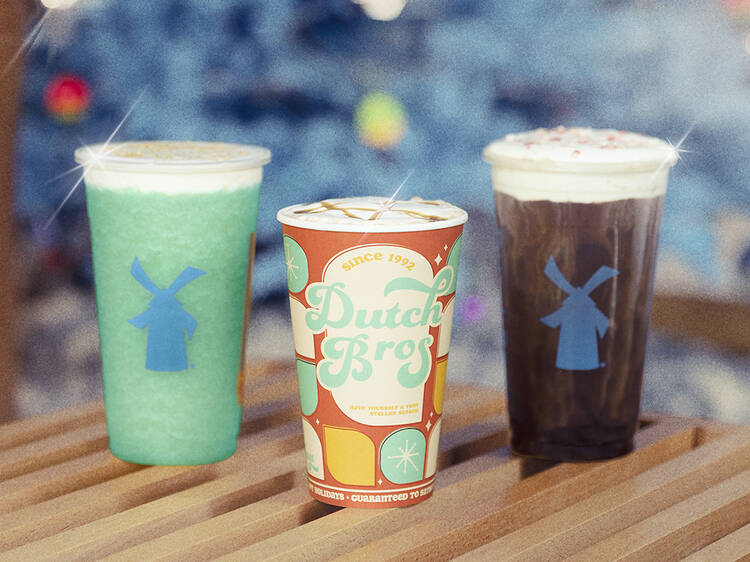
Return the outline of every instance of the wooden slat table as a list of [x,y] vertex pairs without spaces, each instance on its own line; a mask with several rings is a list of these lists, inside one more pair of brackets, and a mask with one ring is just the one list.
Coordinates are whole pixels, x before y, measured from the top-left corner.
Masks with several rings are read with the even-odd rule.
[[369,510],[334,508],[311,499],[307,492],[294,367],[286,364],[268,364],[247,374],[246,407],[238,453],[218,464],[194,467],[144,467],[123,462],[109,455],[101,402],[0,426],[0,560],[88,559],[135,560],[154,559],[193,560],[329,559],[374,560],[391,559],[558,560],[570,557],[576,560],[719,560],[750,559],[750,428],[658,415],[645,415],[633,454],[611,461],[569,464],[514,457],[508,450],[508,431],[502,393],[469,387],[452,387],[447,391],[438,475],[434,497],[410,508]]

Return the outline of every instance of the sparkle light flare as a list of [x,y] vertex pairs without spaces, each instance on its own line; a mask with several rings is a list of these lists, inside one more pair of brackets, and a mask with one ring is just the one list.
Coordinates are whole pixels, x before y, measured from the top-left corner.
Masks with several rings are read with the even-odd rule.
[[34,46],[41,36],[44,25],[48,18],[50,13],[49,11],[45,11],[41,18],[35,23],[21,45],[0,72],[0,79],[2,79],[24,53],[30,50]]
[[[391,209],[393,206],[399,193],[414,172],[414,170],[410,170],[404,179],[399,185],[389,199],[382,204],[382,206],[375,210],[368,220],[376,220],[384,212]],[[363,232],[356,244],[361,244],[368,235],[368,232]]]
[[681,138],[676,143],[672,143],[668,138],[665,142],[672,148],[673,153],[668,154],[653,173],[650,180],[652,183],[656,181],[658,175],[663,170],[665,166],[670,166],[673,157],[677,157],[677,162],[683,162],[681,155],[690,152],[689,150],[682,148],[684,143],[697,124],[697,119],[688,128]]
[[[86,175],[87,171],[93,167],[100,167],[104,157],[116,150],[117,146],[110,148],[110,144],[115,136],[123,126],[142,99],[146,91],[144,88],[121,120],[106,140],[97,151],[92,150],[90,146],[80,141],[84,149],[88,152],[89,158],[85,165],[79,164],[69,170],[58,175],[58,179],[81,169],[81,175],[56,209],[47,221],[43,227],[45,231],[57,217],[64,206],[84,180]],[[45,182],[46,185],[55,179]]]
[[383,203],[369,218],[368,220],[376,220],[385,212],[391,209],[395,203],[398,194],[406,183],[413,173],[413,170],[410,170],[405,178],[390,197],[390,198]]

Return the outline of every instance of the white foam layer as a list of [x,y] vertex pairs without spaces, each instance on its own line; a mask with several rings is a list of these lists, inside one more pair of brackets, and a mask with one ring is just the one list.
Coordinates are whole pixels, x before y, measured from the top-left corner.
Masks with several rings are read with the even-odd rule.
[[430,201],[416,198],[406,201],[395,201],[385,197],[367,196],[325,200],[321,202],[295,205],[281,209],[277,214],[277,220],[288,225],[317,230],[356,232],[396,232],[429,230],[445,228],[465,223],[469,216],[465,211],[444,201]]
[[546,200],[560,202],[571,202],[592,203],[637,198],[648,198],[663,195],[666,190],[669,168],[667,167],[655,171],[623,173],[580,173],[540,171],[497,167],[493,166],[492,177],[494,190],[508,194],[520,200]]
[[539,164],[561,164],[584,165],[588,164],[619,165],[631,172],[636,167],[653,169],[663,165],[672,166],[677,160],[677,151],[665,142],[659,139],[631,132],[610,129],[574,128],[558,127],[554,129],[538,129],[516,134],[510,134],[501,139],[490,144],[484,151],[484,157],[489,163],[503,165],[512,161],[533,162]]
[[82,163],[87,186],[103,189],[135,189],[168,193],[194,193],[254,187],[262,181],[262,166],[270,161],[270,151],[260,146],[186,141],[144,141],[120,143],[115,145],[96,145],[80,147],[75,153],[76,162]]
[[134,189],[146,192],[158,192],[167,194],[204,193],[226,190],[253,188],[259,185],[262,180],[262,168],[255,168],[244,171],[216,172],[192,174],[178,173],[174,174],[103,170],[94,168],[85,170],[85,180],[87,188],[117,190],[128,189]]
[[485,160],[492,165],[493,188],[523,200],[538,200],[594,202],[659,196],[665,192],[669,170],[678,160],[676,150],[663,141],[635,133],[606,129],[570,128],[559,127],[555,129],[538,129],[524,133],[508,135],[486,147],[483,154]]

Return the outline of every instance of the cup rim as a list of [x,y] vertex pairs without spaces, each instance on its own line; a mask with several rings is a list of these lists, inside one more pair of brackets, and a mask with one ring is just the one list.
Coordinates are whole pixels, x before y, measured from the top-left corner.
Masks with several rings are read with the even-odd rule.
[[309,230],[337,232],[370,233],[388,233],[419,232],[444,229],[462,225],[468,221],[468,214],[465,210],[451,204],[452,207],[460,212],[454,217],[432,222],[404,224],[397,224],[363,220],[357,223],[347,223],[319,222],[300,219],[290,214],[293,210],[306,207],[309,203],[289,205],[279,210],[276,215],[277,221],[284,225]]
[[[271,162],[271,151],[267,148],[257,145],[207,141],[181,141],[153,140],[151,141],[127,141],[115,143],[98,143],[79,147],[74,153],[75,161],[86,168],[104,171],[124,171],[136,173],[184,173],[223,172],[238,171],[259,168]],[[225,159],[220,159],[215,157],[170,159],[166,158],[153,158],[134,156],[122,156],[113,153],[123,147],[145,145],[169,145],[184,146],[189,144],[203,145],[215,149],[242,149],[242,153]]]

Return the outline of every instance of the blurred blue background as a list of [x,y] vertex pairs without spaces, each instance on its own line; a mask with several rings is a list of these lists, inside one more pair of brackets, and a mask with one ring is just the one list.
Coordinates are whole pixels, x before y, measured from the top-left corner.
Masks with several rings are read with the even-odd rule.
[[[489,168],[481,159],[482,147],[505,134],[542,126],[579,125],[633,130],[683,144],[683,160],[673,169],[663,222],[657,291],[734,302],[750,302],[750,157],[750,1],[546,0],[273,0],[160,0],[66,0],[72,7],[39,11],[26,57],[18,145],[16,212],[21,221],[27,253],[28,342],[28,412],[41,408],[45,398],[34,391],[57,352],[70,359],[72,371],[97,371],[90,254],[83,189],[75,190],[48,229],[44,226],[76,182],[76,174],[58,176],[74,166],[72,153],[79,145],[106,141],[127,114],[114,139],[198,139],[260,144],[271,149],[274,159],[265,171],[258,230],[258,251],[253,283],[255,334],[287,332],[280,228],[275,220],[276,209],[289,204],[351,194],[390,194],[413,171],[400,195],[446,199],[469,210],[468,241],[463,251],[452,365],[485,363],[491,367],[455,375],[471,382],[502,385],[496,245]],[[750,411],[726,409],[726,398],[705,391],[706,380],[718,375],[717,385],[750,404],[747,358],[684,344],[656,334],[649,355],[649,369],[662,377],[646,383],[646,407],[750,421]],[[88,379],[66,390],[72,401],[100,391]],[[267,353],[289,354],[291,338],[283,335],[262,346]],[[690,370],[696,378],[675,378]]]

